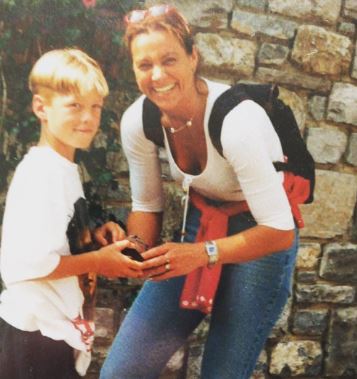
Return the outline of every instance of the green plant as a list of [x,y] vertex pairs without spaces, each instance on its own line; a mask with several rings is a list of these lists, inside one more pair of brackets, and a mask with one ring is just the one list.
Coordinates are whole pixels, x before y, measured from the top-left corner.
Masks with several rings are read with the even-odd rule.
[[[31,95],[27,87],[28,76],[34,62],[45,52],[52,49],[73,46],[83,49],[100,63],[113,94],[122,91],[127,95],[121,97],[121,101],[109,102],[115,104],[115,109],[108,104],[103,111],[101,128],[107,137],[105,145],[93,148],[89,156],[87,152],[78,155],[78,159],[84,164],[92,179],[90,185],[92,194],[97,193],[100,187],[106,186],[114,180],[114,174],[106,167],[105,156],[107,152],[120,149],[118,130],[112,127],[113,123],[117,123],[122,111],[136,95],[131,67],[123,43],[122,37],[124,32],[123,17],[130,9],[143,6],[142,1],[117,0],[0,0],[0,178],[0,195],[5,193],[12,173],[17,164],[32,144],[36,143],[39,135],[39,123],[30,110]],[[0,220],[2,217],[2,208],[0,203]],[[94,198],[89,196],[90,202]]]

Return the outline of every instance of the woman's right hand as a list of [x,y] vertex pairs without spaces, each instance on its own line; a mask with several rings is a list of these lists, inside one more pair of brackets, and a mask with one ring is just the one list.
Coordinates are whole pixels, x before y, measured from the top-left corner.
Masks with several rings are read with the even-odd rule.
[[135,245],[131,242],[127,240],[115,242],[107,246],[103,247],[94,253],[96,256],[97,264],[97,268],[96,272],[101,275],[111,278],[122,277],[139,278],[143,276],[143,271],[141,267],[142,263],[136,261],[122,254],[121,251],[125,248],[129,247],[131,248],[135,248]]

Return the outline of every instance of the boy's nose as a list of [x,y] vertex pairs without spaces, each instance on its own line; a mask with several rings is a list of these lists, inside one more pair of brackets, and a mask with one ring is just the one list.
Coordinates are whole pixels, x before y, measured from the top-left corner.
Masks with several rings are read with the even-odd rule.
[[83,122],[89,122],[94,119],[94,115],[92,111],[88,109],[89,110],[83,110],[81,119],[82,119]]

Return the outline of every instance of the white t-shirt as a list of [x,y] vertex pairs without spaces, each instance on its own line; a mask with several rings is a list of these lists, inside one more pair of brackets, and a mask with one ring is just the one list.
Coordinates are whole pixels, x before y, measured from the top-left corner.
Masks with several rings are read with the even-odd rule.
[[57,280],[35,280],[49,274],[58,266],[61,256],[70,255],[69,241],[66,234],[70,223],[74,215],[74,204],[84,196],[77,165],[69,161],[48,147],[32,147],[17,167],[8,191],[3,222],[0,260],[1,274],[5,287],[1,295],[0,316],[9,324],[21,330],[28,331],[40,330],[42,334],[56,340],[63,340],[75,349],[77,371],[83,376],[90,362],[90,354],[82,340],[80,331],[76,329],[71,321],[82,315],[82,307],[84,300],[77,276],[73,276]]
[[[190,175],[182,171],[176,164],[171,153],[165,132],[165,146],[172,176],[180,184],[188,180],[196,191],[213,200],[232,201],[246,200],[255,219],[259,225],[264,225],[283,230],[289,230],[294,228],[294,223],[289,203],[283,187],[283,174],[276,171],[273,165],[273,161],[284,161],[281,144],[272,124],[264,109],[254,102],[250,100],[243,101],[227,114],[222,125],[221,140],[225,159],[217,152],[210,139],[208,128],[208,122],[214,102],[220,94],[229,88],[227,85],[206,80],[208,88],[208,95],[204,119],[204,129],[207,152],[207,165],[199,175]],[[145,96],[141,96],[127,109],[122,118],[121,125],[122,145],[129,163],[133,211],[159,212],[163,210],[164,203],[160,164],[157,146],[145,137],[142,119],[142,107]]]

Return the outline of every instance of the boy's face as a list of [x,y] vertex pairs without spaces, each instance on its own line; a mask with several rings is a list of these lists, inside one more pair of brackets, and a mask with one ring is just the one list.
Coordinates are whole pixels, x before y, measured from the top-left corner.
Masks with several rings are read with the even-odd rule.
[[68,94],[54,94],[51,100],[43,103],[43,110],[39,115],[35,112],[41,120],[42,127],[39,145],[49,145],[60,154],[68,159],[73,161],[75,150],[76,148],[84,149],[88,148],[97,132],[99,128],[103,99],[97,92],[93,91],[84,95]]

